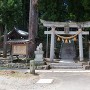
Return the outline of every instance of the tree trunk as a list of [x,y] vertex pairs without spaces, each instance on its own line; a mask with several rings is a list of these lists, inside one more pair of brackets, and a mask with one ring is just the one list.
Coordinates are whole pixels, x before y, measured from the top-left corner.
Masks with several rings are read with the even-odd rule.
[[1,38],[3,37],[1,37],[3,33],[4,27],[3,29],[3,24],[0,24],[0,41],[1,43]]
[[29,39],[31,42],[29,45],[29,57],[32,57],[34,55],[35,47],[36,47],[35,44],[35,37],[37,36],[38,22],[38,17],[37,4],[37,0],[30,0],[30,5],[29,18]]
[[3,56],[4,58],[7,57],[7,30],[5,26],[4,36],[3,47]]

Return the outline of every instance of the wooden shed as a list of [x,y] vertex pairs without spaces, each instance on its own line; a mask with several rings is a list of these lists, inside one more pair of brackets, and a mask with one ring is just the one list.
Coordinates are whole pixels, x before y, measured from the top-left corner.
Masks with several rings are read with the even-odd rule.
[[17,55],[15,56],[20,55],[25,55],[27,59],[29,56],[28,47],[29,43],[33,43],[31,41],[27,40],[10,40],[6,42],[11,46],[10,55],[11,53],[11,58],[13,61],[13,55]]

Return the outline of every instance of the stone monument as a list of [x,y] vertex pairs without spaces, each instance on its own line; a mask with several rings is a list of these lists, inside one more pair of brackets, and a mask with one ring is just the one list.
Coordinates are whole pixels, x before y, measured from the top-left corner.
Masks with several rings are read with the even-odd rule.
[[42,43],[40,43],[39,46],[37,46],[35,53],[35,60],[34,58],[35,62],[43,62],[43,56],[44,52],[42,50],[42,46],[43,48]]
[[75,48],[74,43],[63,43],[61,48],[59,57],[63,60],[68,61],[66,60],[74,61],[74,60],[76,56],[76,52]]

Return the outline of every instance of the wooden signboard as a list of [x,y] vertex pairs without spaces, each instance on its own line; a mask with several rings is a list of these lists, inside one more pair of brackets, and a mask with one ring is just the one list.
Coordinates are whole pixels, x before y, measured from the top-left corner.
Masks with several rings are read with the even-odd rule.
[[26,44],[13,44],[12,47],[12,55],[26,55],[27,54],[26,50],[27,50]]

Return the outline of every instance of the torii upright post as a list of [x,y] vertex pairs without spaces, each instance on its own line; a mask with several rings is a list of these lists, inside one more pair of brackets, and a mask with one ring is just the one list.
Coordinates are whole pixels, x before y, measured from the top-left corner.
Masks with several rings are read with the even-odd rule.
[[51,34],[51,39],[50,52],[50,61],[53,62],[54,56],[54,43],[55,31],[55,27],[52,27]]
[[[79,37],[79,55],[80,61],[83,61],[83,43],[82,36],[82,32],[81,32],[78,37]],[[79,28],[78,31],[81,31],[81,28]]]

